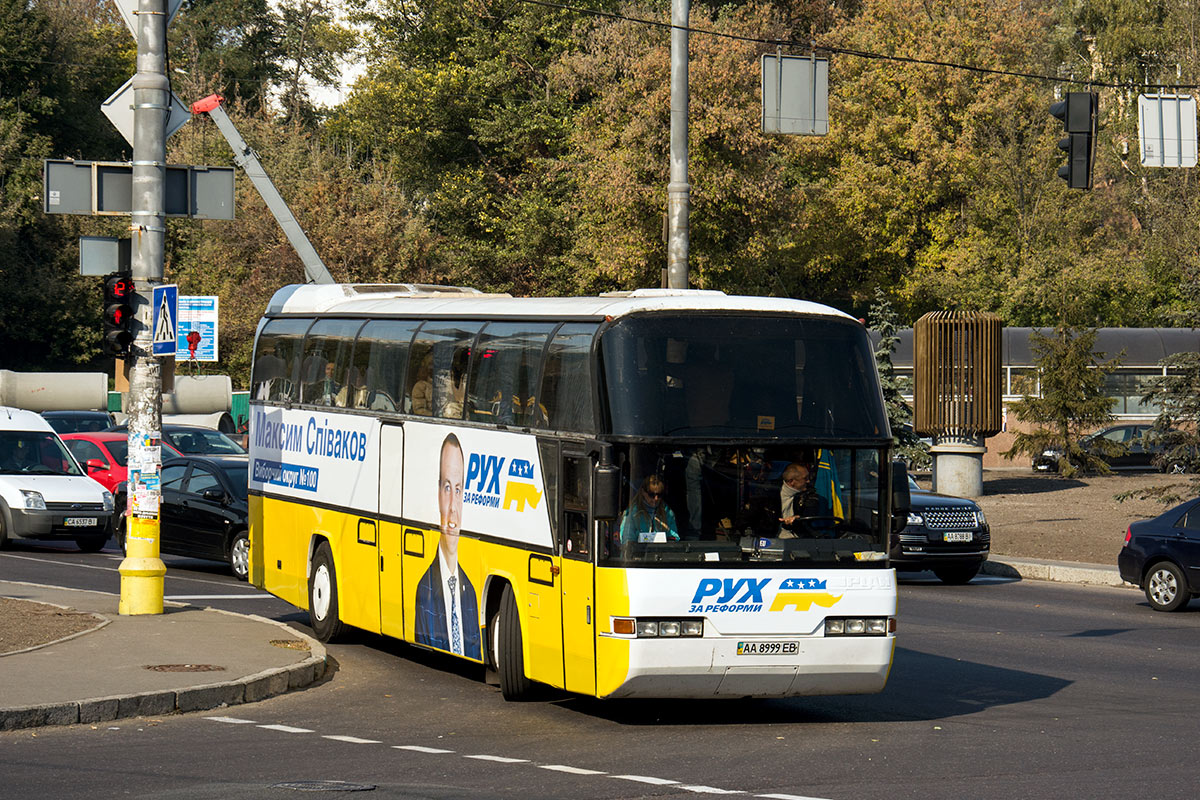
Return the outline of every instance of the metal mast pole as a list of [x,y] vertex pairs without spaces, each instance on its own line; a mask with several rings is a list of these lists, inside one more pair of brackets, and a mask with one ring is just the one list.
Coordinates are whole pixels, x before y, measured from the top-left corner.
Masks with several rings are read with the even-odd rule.
[[688,108],[689,98],[688,75],[688,29],[690,13],[690,0],[672,0],[671,67],[670,178],[668,188],[668,289],[688,289],[688,273],[690,185],[688,181]]
[[150,303],[153,287],[163,281],[165,222],[164,188],[166,171],[165,132],[171,94],[166,69],[167,0],[139,0],[137,15],[137,70],[132,82],[134,102],[134,141],[132,171],[131,267],[136,290],[136,335],[130,351],[128,406],[129,430],[127,503],[131,512],[127,518],[126,557],[120,565],[121,585],[120,614],[161,614],[163,610],[163,583],[166,570],[159,552],[159,492],[162,372],[159,363],[152,355],[152,311]]

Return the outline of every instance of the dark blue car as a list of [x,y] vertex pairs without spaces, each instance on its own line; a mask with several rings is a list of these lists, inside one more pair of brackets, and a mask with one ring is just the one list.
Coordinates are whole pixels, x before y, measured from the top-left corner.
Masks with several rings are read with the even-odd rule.
[[1176,611],[1184,608],[1192,597],[1200,593],[1200,497],[1179,505],[1152,519],[1132,523],[1129,527],[1124,545],[1118,557],[1118,566],[1122,579],[1143,589],[1152,608],[1158,611]]

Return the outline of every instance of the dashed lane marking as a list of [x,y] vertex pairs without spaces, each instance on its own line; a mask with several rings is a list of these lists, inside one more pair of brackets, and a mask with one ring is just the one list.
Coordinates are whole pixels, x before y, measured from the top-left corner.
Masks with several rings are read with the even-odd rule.
[[[460,757],[476,760],[508,764],[530,764],[540,769],[582,776],[606,776],[617,779],[659,786],[674,786],[681,790],[699,794],[722,795],[746,795],[751,793],[742,790],[734,790],[702,785],[684,785],[674,780],[648,776],[622,774],[614,775],[603,771],[558,764],[536,764],[528,759],[516,758],[486,754],[468,754]],[[312,730],[279,724],[258,724],[251,720],[229,717],[213,716],[204,719],[230,724],[255,724],[259,728],[289,733],[312,733]],[[455,754],[454,750],[416,745],[392,745],[393,749],[429,754]],[[777,793],[752,795],[763,800],[828,800],[825,798]],[[381,741],[343,735],[323,735],[325,739],[356,744],[380,744]]]
[[592,770],[562,765],[537,765],[538,768],[565,773],[580,775],[604,775],[608,773],[602,771]]
[[745,792],[738,790],[730,790],[707,786],[699,785],[682,785],[677,788],[696,793],[705,794],[726,795],[745,794]]
[[308,729],[278,724],[265,724],[263,725],[258,725],[259,728],[295,734],[308,733],[312,733],[315,731]]
[[617,779],[625,780],[654,785],[674,785],[678,783],[677,781],[647,776],[627,775],[612,775],[611,777]]

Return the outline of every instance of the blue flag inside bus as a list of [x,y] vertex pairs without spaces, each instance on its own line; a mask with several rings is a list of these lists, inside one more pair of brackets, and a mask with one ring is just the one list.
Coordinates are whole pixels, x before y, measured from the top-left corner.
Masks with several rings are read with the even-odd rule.
[[843,505],[840,497],[837,467],[831,452],[825,449],[820,449],[817,453],[817,465],[814,482],[814,486],[817,496],[821,499],[823,514],[844,519],[845,515]]

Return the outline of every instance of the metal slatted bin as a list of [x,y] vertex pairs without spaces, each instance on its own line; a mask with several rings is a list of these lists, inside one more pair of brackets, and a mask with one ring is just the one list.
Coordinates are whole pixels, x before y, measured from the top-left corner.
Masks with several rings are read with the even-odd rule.
[[973,438],[996,435],[1002,428],[1001,405],[1002,391],[1001,346],[1002,321],[996,315],[985,312],[943,312],[925,314],[914,324],[914,428],[921,435],[943,438]]

